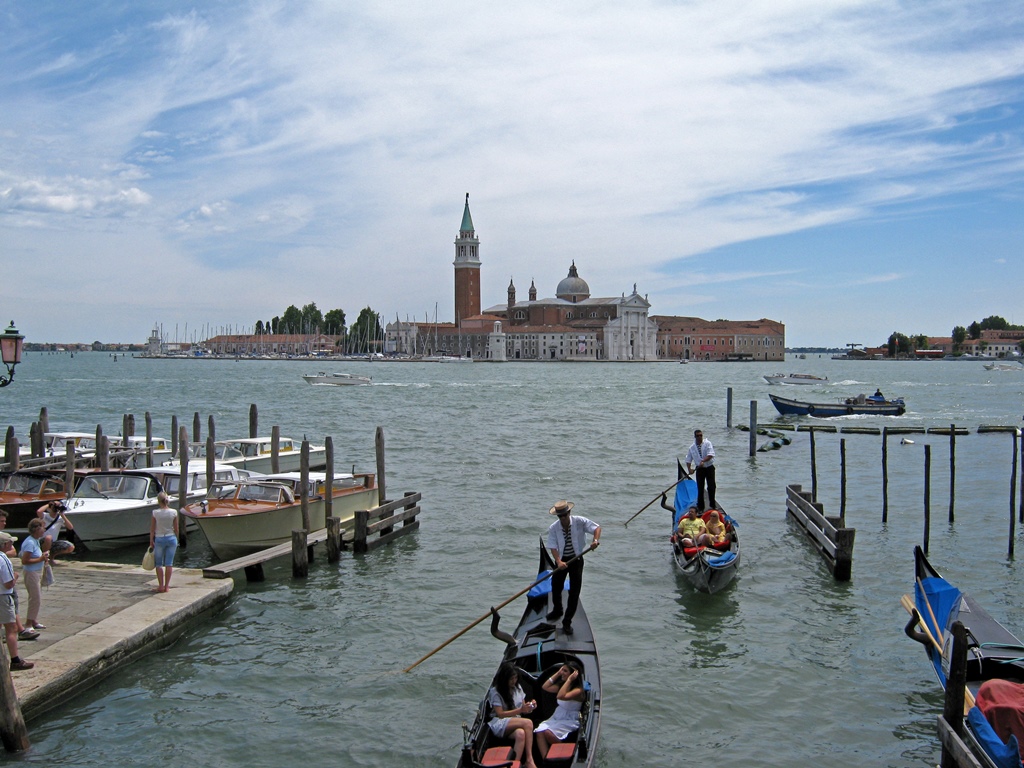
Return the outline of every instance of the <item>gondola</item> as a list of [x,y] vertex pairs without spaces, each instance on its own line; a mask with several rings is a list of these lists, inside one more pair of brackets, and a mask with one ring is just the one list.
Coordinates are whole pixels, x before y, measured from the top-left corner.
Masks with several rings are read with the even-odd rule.
[[[543,760],[535,753],[535,760],[539,768],[552,768],[559,766],[588,768],[594,765],[601,717],[601,684],[598,654],[588,617],[581,602],[573,620],[574,633],[569,637],[545,618],[549,609],[550,579],[546,579],[527,593],[528,602],[520,622],[511,635],[499,629],[500,616],[495,612],[492,617],[491,633],[507,644],[500,662],[513,662],[519,670],[519,681],[528,699],[536,699],[538,707],[530,716],[536,726],[550,717],[556,708],[556,695],[542,690],[542,683],[557,671],[563,663],[573,661],[583,670],[585,697],[580,717],[580,729],[566,743],[552,747],[551,759]],[[518,768],[519,763],[512,761],[512,740],[494,736],[488,724],[492,716],[486,693],[471,727],[464,725],[464,744],[458,766],[462,768],[499,767]],[[538,580],[555,566],[541,537]]]
[[[914,597],[905,594],[901,603],[912,615],[905,629],[906,634],[924,646],[940,685],[945,689],[952,650],[952,625],[958,620],[966,627],[968,639],[966,678],[969,703],[977,702],[964,718],[964,740],[984,767],[1021,766],[1017,739],[1024,737],[1024,729],[1010,728],[1010,722],[1024,724],[1024,648],[1021,641],[992,617],[979,603],[941,577],[927,559],[920,547],[915,547],[915,579]],[[1016,737],[1008,735],[1014,730],[1020,731]]]
[[[672,524],[670,539],[674,561],[678,569],[698,591],[713,593],[720,591],[735,578],[740,561],[740,546],[736,521],[731,517],[716,503],[717,510],[726,526],[727,541],[714,546],[683,547],[676,529],[679,522],[691,505],[696,504],[697,486],[693,479],[685,478],[676,485],[676,496],[671,518]],[[703,513],[702,518],[707,522],[711,509]]]

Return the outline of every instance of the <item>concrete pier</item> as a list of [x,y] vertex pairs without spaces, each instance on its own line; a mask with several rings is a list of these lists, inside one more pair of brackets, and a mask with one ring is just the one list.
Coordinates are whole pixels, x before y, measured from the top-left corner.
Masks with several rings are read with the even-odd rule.
[[[156,594],[156,575],[137,566],[66,560],[53,567],[55,583],[44,590],[40,622],[46,626],[36,641],[19,641],[20,655],[36,664],[33,670],[10,673],[26,722],[63,703],[116,670],[145,655],[166,646],[225,606],[232,592],[233,580],[204,580],[201,570],[174,569],[170,592]],[[27,613],[27,595],[19,583],[22,621]]]

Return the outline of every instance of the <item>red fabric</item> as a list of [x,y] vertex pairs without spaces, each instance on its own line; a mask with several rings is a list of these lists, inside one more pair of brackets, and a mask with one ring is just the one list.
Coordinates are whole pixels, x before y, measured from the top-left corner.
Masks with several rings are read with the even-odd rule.
[[1009,680],[993,679],[981,684],[975,702],[997,734],[1005,742],[1011,734],[1017,737],[1022,760],[1024,760],[1024,685]]

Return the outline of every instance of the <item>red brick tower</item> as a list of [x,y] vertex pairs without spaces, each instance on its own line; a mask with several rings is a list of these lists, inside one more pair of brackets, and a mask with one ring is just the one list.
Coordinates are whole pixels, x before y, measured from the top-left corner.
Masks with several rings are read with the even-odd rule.
[[463,217],[458,237],[455,242],[454,276],[455,280],[455,321],[457,325],[467,318],[479,315],[481,310],[480,287],[480,271],[481,263],[478,256],[479,241],[476,236],[469,208],[469,195],[467,192]]

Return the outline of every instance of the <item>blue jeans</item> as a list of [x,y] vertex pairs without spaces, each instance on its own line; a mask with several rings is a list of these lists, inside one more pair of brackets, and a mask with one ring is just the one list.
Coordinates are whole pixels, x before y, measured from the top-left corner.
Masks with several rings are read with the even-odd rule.
[[173,534],[168,535],[159,536],[154,539],[154,559],[156,567],[169,567],[173,565],[173,561],[178,544],[177,537]]

